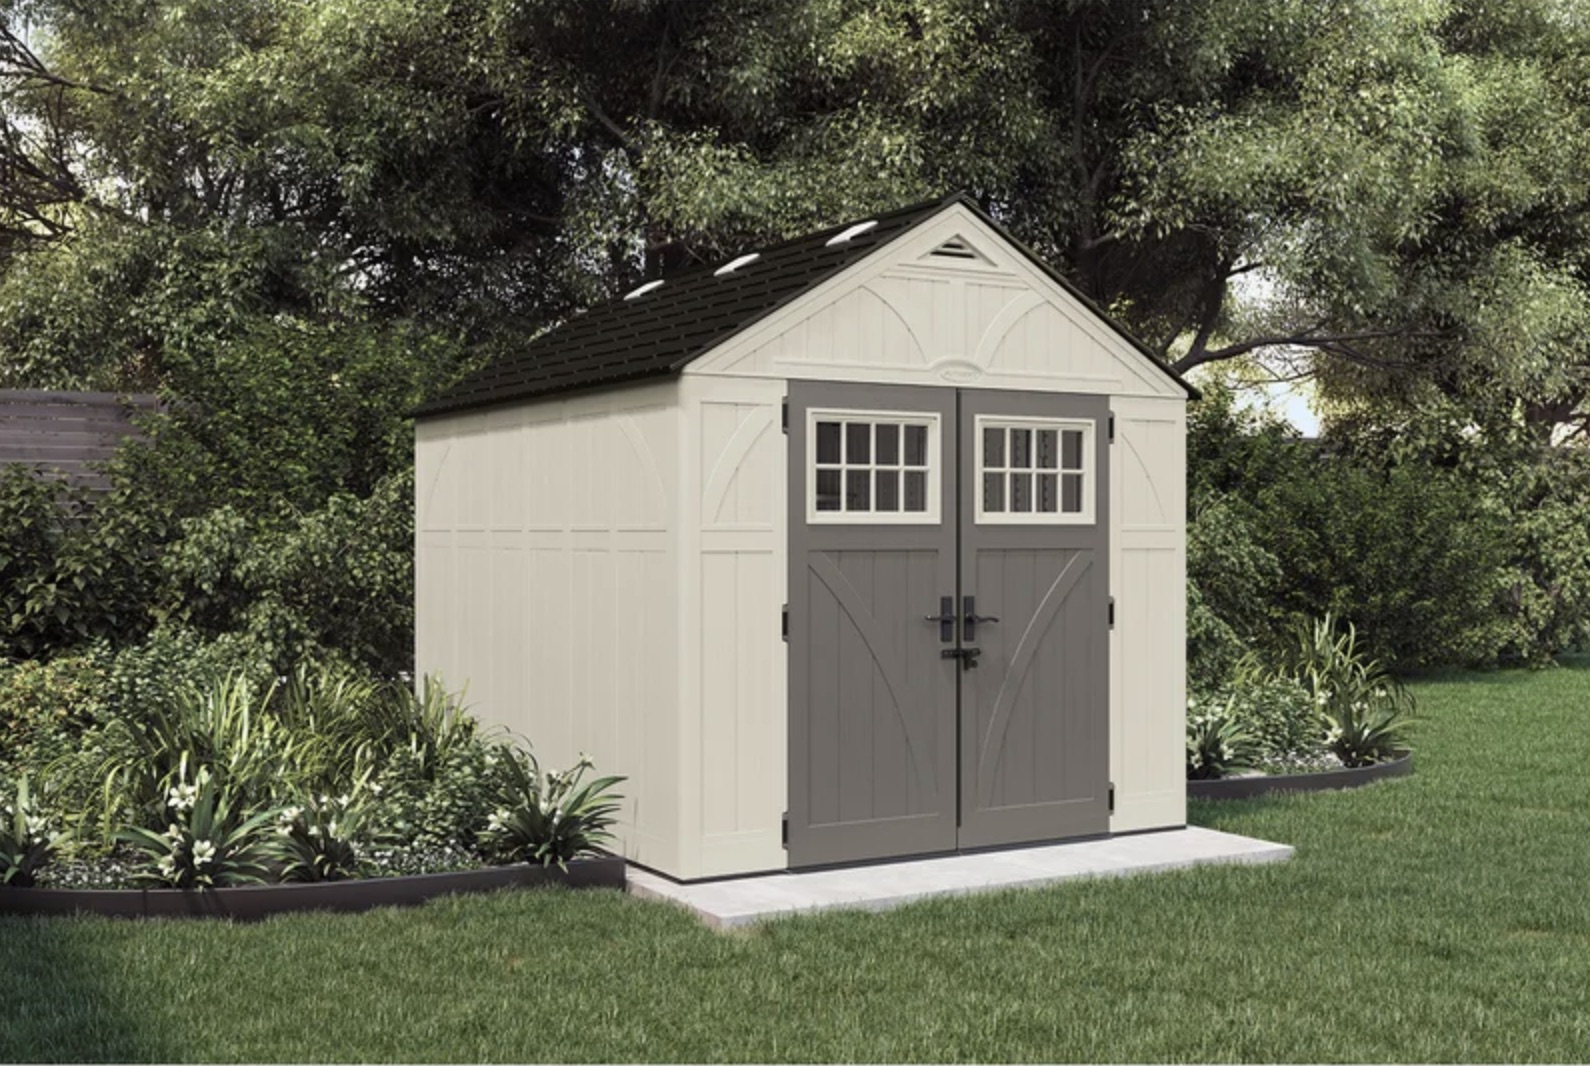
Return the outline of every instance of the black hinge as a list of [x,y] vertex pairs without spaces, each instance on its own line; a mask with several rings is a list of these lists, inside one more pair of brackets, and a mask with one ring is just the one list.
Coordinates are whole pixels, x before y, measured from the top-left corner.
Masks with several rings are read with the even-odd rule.
[[787,604],[782,607],[781,635],[782,639],[787,642],[789,638],[789,610]]
[[1108,624],[1111,629],[1115,624],[1115,600],[1110,596],[1108,603]]
[[1112,814],[1115,810],[1115,787],[1112,781],[1108,787],[1108,812]]
[[1113,443],[1115,439],[1115,417],[1113,413],[1108,416],[1108,442]]
[[787,812],[782,816],[781,831],[781,845],[787,850],[789,842],[789,820]]
[[783,399],[781,407],[781,429],[786,435],[789,430],[789,403],[788,399]]

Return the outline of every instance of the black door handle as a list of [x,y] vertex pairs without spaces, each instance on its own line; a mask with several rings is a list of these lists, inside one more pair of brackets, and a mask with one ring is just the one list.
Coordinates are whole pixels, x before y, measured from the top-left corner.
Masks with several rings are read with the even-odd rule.
[[980,616],[975,613],[975,597],[971,595],[963,596],[964,616],[964,640],[968,642],[976,639],[976,624],[981,623],[997,623],[1000,619],[996,616]]
[[940,642],[950,643],[954,641],[954,627],[956,620],[952,596],[942,596],[940,600],[940,611],[939,615],[924,616],[924,620],[940,622]]

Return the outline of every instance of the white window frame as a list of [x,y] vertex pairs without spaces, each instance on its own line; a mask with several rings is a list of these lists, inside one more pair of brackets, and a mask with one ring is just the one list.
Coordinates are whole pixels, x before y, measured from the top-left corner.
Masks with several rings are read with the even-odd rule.
[[[1092,419],[1019,417],[978,414],[974,420],[975,450],[973,468],[975,483],[962,490],[972,492],[975,502],[975,523],[981,525],[1093,525],[1096,521],[1097,480],[1096,449],[1097,423]],[[1025,512],[985,512],[984,507],[984,428],[1005,430],[1012,429],[1057,430],[1057,463],[1064,451],[1058,432],[1080,430],[1082,434],[1082,511],[1073,513],[1035,511]],[[1064,498],[1060,474],[1079,472],[1058,465],[1053,471],[1056,475],[1057,507]],[[1008,435],[1006,463],[1001,469],[1009,472]],[[1006,489],[1007,507],[1011,496],[1007,478]],[[1034,465],[1034,475],[1042,471]],[[1036,483],[1033,502],[1036,508]]]
[[[806,519],[808,524],[831,525],[938,525],[941,521],[941,488],[944,471],[942,459],[942,436],[939,413],[926,411],[833,408],[807,408],[806,417]],[[845,424],[859,422],[925,426],[927,430],[926,451],[926,509],[922,512],[817,510],[817,426],[819,422],[839,422],[841,426],[841,449],[846,446]],[[904,435],[902,431],[900,502],[904,507]],[[876,471],[876,436],[874,432],[870,454],[873,461],[868,467]],[[841,474],[841,494],[845,490]],[[876,501],[875,485],[871,500]]]

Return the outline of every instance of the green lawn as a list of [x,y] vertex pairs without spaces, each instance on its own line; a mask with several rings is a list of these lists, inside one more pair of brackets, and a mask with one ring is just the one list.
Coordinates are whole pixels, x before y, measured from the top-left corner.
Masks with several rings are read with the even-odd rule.
[[27,1060],[824,1060],[1034,1060],[1489,1061],[1590,1059],[1590,663],[1562,670],[1438,679],[1415,686],[1424,722],[1415,777],[1354,792],[1196,807],[1197,823],[1297,845],[1297,859],[1281,866],[1206,870],[924,904],[883,915],[845,914],[782,921],[745,935],[712,934],[681,912],[608,893],[524,892],[358,916],[300,916],[254,925],[0,919],[0,1057]]

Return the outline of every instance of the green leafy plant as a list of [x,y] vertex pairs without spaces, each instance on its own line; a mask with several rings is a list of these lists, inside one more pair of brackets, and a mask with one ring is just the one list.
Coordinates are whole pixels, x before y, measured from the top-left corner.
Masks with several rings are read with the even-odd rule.
[[323,795],[309,798],[305,803],[284,809],[277,815],[275,832],[265,848],[266,857],[281,867],[280,876],[284,882],[329,882],[361,877],[367,873],[369,864],[361,855],[360,839],[362,824],[361,812],[349,796],[333,797]]
[[1322,714],[1311,693],[1293,677],[1268,670],[1250,653],[1242,658],[1227,684],[1210,693],[1207,701],[1227,708],[1230,715],[1252,736],[1264,760],[1287,760],[1322,754],[1321,735],[1325,724]]
[[1189,701],[1186,729],[1186,770],[1188,780],[1205,780],[1225,777],[1237,771],[1253,768],[1262,756],[1260,743],[1237,716],[1230,697],[1226,701],[1201,708],[1195,699]]
[[185,774],[169,789],[165,804],[169,824],[163,833],[138,826],[124,827],[116,838],[132,847],[146,862],[136,877],[145,883],[178,888],[202,888],[261,883],[268,875],[266,837],[276,812],[267,810],[247,815],[243,806],[206,767],[199,767],[190,783]]
[[1358,767],[1384,761],[1410,749],[1409,737],[1413,724],[1414,701],[1411,695],[1379,662],[1364,655],[1358,647],[1356,629],[1350,622],[1340,631],[1335,617],[1329,613],[1321,618],[1299,624],[1294,631],[1295,641],[1280,671],[1300,683],[1309,694],[1325,720],[1325,743],[1346,767]]
[[14,796],[0,803],[0,885],[27,887],[34,885],[39,871],[49,862],[56,847],[65,840],[65,835],[58,829],[55,821],[37,801],[25,777],[18,781]]
[[625,778],[613,776],[603,777],[582,785],[583,774],[594,765],[583,753],[576,765],[565,771],[543,772],[532,754],[515,752],[505,765],[506,786],[502,805],[491,815],[486,829],[479,836],[481,851],[491,860],[498,863],[535,862],[563,866],[568,860],[612,840],[610,830],[622,797],[610,790]]

